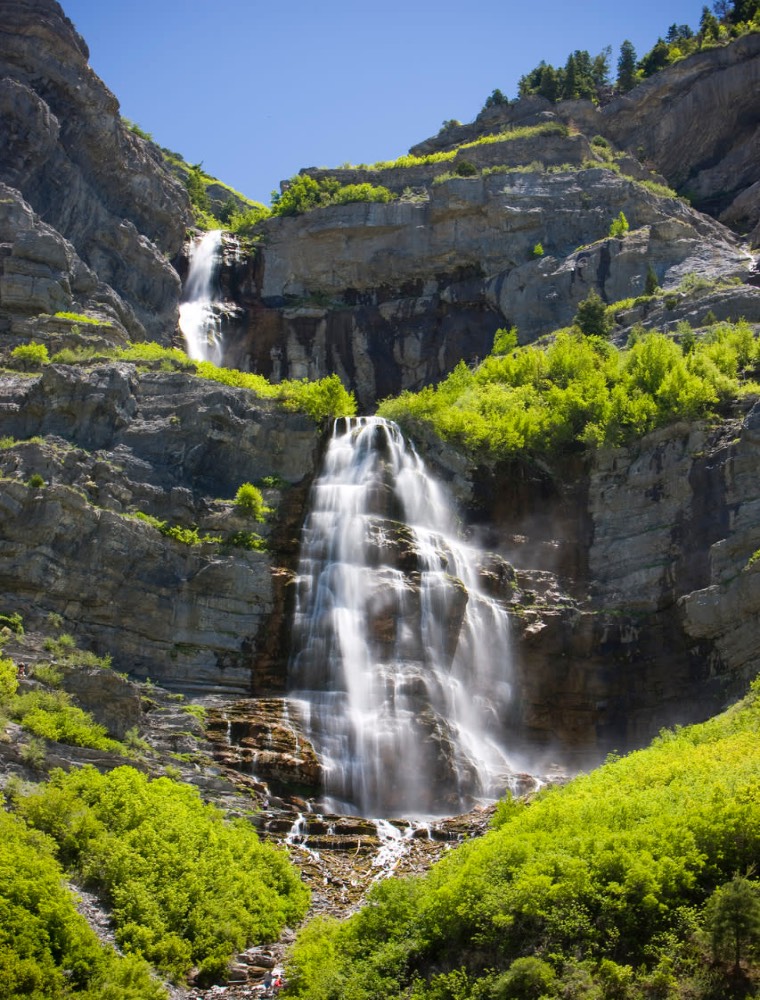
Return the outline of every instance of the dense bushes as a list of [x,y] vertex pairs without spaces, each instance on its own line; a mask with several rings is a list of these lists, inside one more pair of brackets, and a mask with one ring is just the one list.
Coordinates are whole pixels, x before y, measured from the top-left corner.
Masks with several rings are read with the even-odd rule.
[[274,194],[272,202],[272,215],[297,215],[318,207],[353,202],[386,202],[392,200],[394,196],[387,188],[366,183],[343,185],[335,178],[328,178],[317,180],[308,175],[298,175],[291,180],[283,192]]
[[716,324],[704,338],[681,346],[667,336],[655,332],[641,335],[628,350],[619,350],[605,340],[575,330],[560,332],[548,346],[508,347],[513,341],[500,330],[495,338],[509,353],[491,355],[473,371],[462,362],[442,384],[382,402],[378,412],[408,427],[421,420],[430,425],[442,437],[458,441],[467,448],[499,458],[522,452],[536,455],[550,453],[569,446],[620,444],[674,420],[698,418],[752,384],[740,381],[759,363],[760,347],[747,322]]
[[89,767],[68,774],[53,772],[49,785],[19,800],[16,808],[29,825],[54,839],[63,865],[104,898],[111,909],[118,943],[125,952],[142,956],[173,978],[181,979],[196,965],[202,977],[210,981],[222,975],[231,955],[252,942],[276,938],[284,924],[297,922],[305,912],[308,894],[282,851],[259,841],[251,826],[244,821],[226,822],[218,809],[202,803],[196,790],[163,778],[152,781],[128,766],[103,775]]
[[756,738],[760,722],[760,682],[746,700],[707,724],[662,733],[650,748],[616,760],[562,788],[546,788],[528,805],[504,803],[496,830],[451,852],[422,879],[391,880],[374,887],[367,906],[346,922],[316,921],[304,928],[294,949],[294,995],[319,1000],[413,997],[422,1000],[510,997],[652,998],[726,996],[719,985],[729,970],[709,967],[712,895],[738,872],[751,871],[760,850],[760,752]]
[[94,933],[76,911],[72,897],[64,887],[64,874],[54,856],[55,846],[46,836],[27,828],[21,820],[0,810],[0,991],[6,1000],[61,1000],[72,997],[95,1000],[159,1000],[167,993],[151,975],[148,965],[137,954],[120,958],[109,948],[101,946]]

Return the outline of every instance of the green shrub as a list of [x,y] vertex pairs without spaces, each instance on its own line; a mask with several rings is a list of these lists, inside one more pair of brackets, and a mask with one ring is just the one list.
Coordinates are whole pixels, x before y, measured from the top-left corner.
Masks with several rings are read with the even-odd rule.
[[494,352],[474,371],[462,363],[439,385],[383,401],[377,412],[410,428],[423,421],[444,439],[454,440],[473,452],[502,457],[523,453],[536,456],[574,447],[624,443],[670,421],[706,415],[735,395],[758,387],[744,378],[755,370],[760,360],[760,346],[748,323],[718,324],[692,349],[656,332],[638,331],[624,352],[597,335],[559,331],[550,344],[520,346],[502,330],[496,333]]
[[102,945],[85,920],[76,910],[73,895],[66,889],[64,873],[54,856],[54,843],[36,830],[29,830],[21,819],[0,810],[0,896],[2,911],[2,933],[0,937],[0,979],[3,997],[13,1000],[58,1000],[80,997],[84,1000],[166,1000],[166,991],[152,975],[146,962],[135,955],[119,957],[110,946]]
[[239,531],[230,534],[223,542],[223,546],[231,548],[239,548],[251,551],[266,551],[267,547],[266,540],[255,532]]
[[470,161],[464,159],[459,161],[455,164],[454,171],[457,176],[464,177],[469,177],[477,175],[478,171],[477,167]]
[[59,311],[54,314],[55,319],[63,319],[75,323],[102,326],[110,326],[111,324],[98,319],[83,314],[63,311]]
[[200,377],[233,387],[247,389],[261,397],[281,400],[287,409],[305,412],[316,421],[339,416],[353,416],[356,412],[356,401],[353,393],[347,391],[337,375],[331,375],[317,381],[285,381],[275,385],[260,375],[216,366],[210,362],[198,362],[197,373]]
[[271,509],[266,506],[261,491],[255,486],[249,482],[245,482],[237,489],[234,500],[236,508],[247,514],[257,521],[263,522],[267,513],[269,513]]
[[11,658],[0,658],[0,706],[6,706],[17,692],[18,686],[18,670],[16,664]]
[[10,715],[20,723],[24,729],[40,738],[77,746],[88,747],[118,754],[124,754],[124,748],[120,743],[108,737],[106,728],[94,722],[89,714],[73,704],[69,695],[65,691],[51,690],[34,690],[16,696],[9,707]]
[[544,254],[544,249],[542,243],[539,242],[534,245],[532,252],[532,258],[541,258]]
[[319,207],[352,202],[387,202],[395,197],[387,188],[366,183],[343,185],[335,178],[316,179],[305,174],[292,178],[283,192],[273,194],[271,211],[273,215],[289,216],[303,213]]
[[606,337],[612,328],[612,324],[605,305],[603,301],[596,291],[592,290],[584,301],[579,303],[577,312],[573,320],[574,324],[587,336],[593,336]]
[[23,619],[19,612],[14,612],[8,615],[0,615],[0,629],[6,628],[18,635],[24,635]]
[[37,489],[41,488],[45,486],[45,481],[43,477],[38,473],[32,474],[27,482],[27,486],[32,489]]
[[30,370],[39,369],[50,361],[47,347],[43,344],[32,341],[31,343],[19,345],[11,351],[11,358],[18,366],[24,370]]
[[195,363],[189,358],[185,352],[177,348],[169,348],[154,342],[131,343],[125,348],[120,348],[113,352],[114,359],[120,361],[149,362],[167,362],[173,368],[191,371],[195,370]]
[[211,544],[218,543],[222,540],[220,536],[199,535],[197,527],[186,527],[178,525],[172,525],[144,512],[139,511],[127,516],[144,522],[157,530],[163,535],[183,544],[194,546],[206,543]]
[[609,232],[609,236],[612,237],[622,238],[629,230],[629,224],[624,213],[621,211],[617,217],[613,221],[610,226]]
[[48,785],[22,799],[16,808],[29,824],[55,840],[62,863],[78,878],[89,884],[108,903],[120,947],[147,959],[172,978],[180,982],[195,965],[220,976],[230,957],[250,944],[276,939],[284,925],[297,924],[306,909],[308,893],[282,850],[260,842],[251,826],[243,821],[225,821],[221,811],[202,802],[196,789],[162,778],[151,780],[130,767],[121,767],[103,775],[89,767],[66,773],[54,771]]

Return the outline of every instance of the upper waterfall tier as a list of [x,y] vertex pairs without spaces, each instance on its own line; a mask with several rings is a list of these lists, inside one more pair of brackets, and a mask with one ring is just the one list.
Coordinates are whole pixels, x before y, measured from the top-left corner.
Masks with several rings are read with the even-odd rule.
[[503,794],[512,772],[504,743],[506,716],[511,697],[509,628],[505,608],[484,593],[478,577],[477,552],[457,538],[454,512],[443,491],[394,423],[366,417],[336,421],[322,470],[312,489],[311,509],[304,526],[298,577],[290,677],[291,696],[298,701],[324,768],[326,792],[333,806],[356,809],[365,815],[442,814],[465,810],[477,799]]
[[221,363],[222,355],[220,320],[214,309],[215,293],[214,282],[219,262],[222,233],[219,229],[206,232],[191,249],[189,270],[183,293],[183,300],[179,307],[179,325],[185,340],[188,355],[194,360]]

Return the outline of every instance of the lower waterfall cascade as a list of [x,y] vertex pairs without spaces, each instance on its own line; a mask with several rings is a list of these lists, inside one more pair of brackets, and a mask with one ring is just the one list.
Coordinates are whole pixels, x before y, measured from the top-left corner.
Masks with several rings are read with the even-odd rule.
[[377,416],[336,420],[320,474],[313,485],[309,513],[303,527],[289,670],[289,701],[298,712],[320,759],[324,776],[325,808],[368,816],[432,816],[464,812],[475,803],[503,795],[515,775],[505,743],[505,721],[512,701],[509,626],[505,605],[485,593],[478,574],[478,551],[458,538],[453,504],[396,425]]

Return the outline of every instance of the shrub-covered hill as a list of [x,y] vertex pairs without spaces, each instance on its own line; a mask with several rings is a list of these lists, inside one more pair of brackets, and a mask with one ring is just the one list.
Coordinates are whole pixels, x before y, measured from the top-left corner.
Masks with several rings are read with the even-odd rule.
[[414,998],[432,1000],[482,998],[710,998],[753,995],[749,959],[760,938],[760,896],[751,878],[760,855],[760,682],[756,680],[748,697],[709,723],[662,733],[649,748],[615,760],[563,787],[547,787],[528,804],[505,800],[499,806],[491,833],[452,852],[423,878],[385,881],[374,889],[365,908],[345,922],[315,920],[301,932],[293,954],[293,995],[313,1000]]
[[[233,954],[254,943],[276,939],[284,926],[303,919],[309,896],[283,850],[261,842],[247,821],[227,821],[220,809],[202,802],[197,790],[164,777],[153,780],[127,765],[103,775],[90,766],[69,772],[53,771],[49,781],[31,792],[15,784],[8,791],[16,815],[0,812],[0,997],[35,1000],[80,997],[119,1000],[156,1000],[167,995],[150,966],[180,984],[194,970],[197,983],[206,984],[223,977]],[[62,883],[67,876],[97,894],[108,908],[123,959],[102,945],[74,908],[74,900]]]

